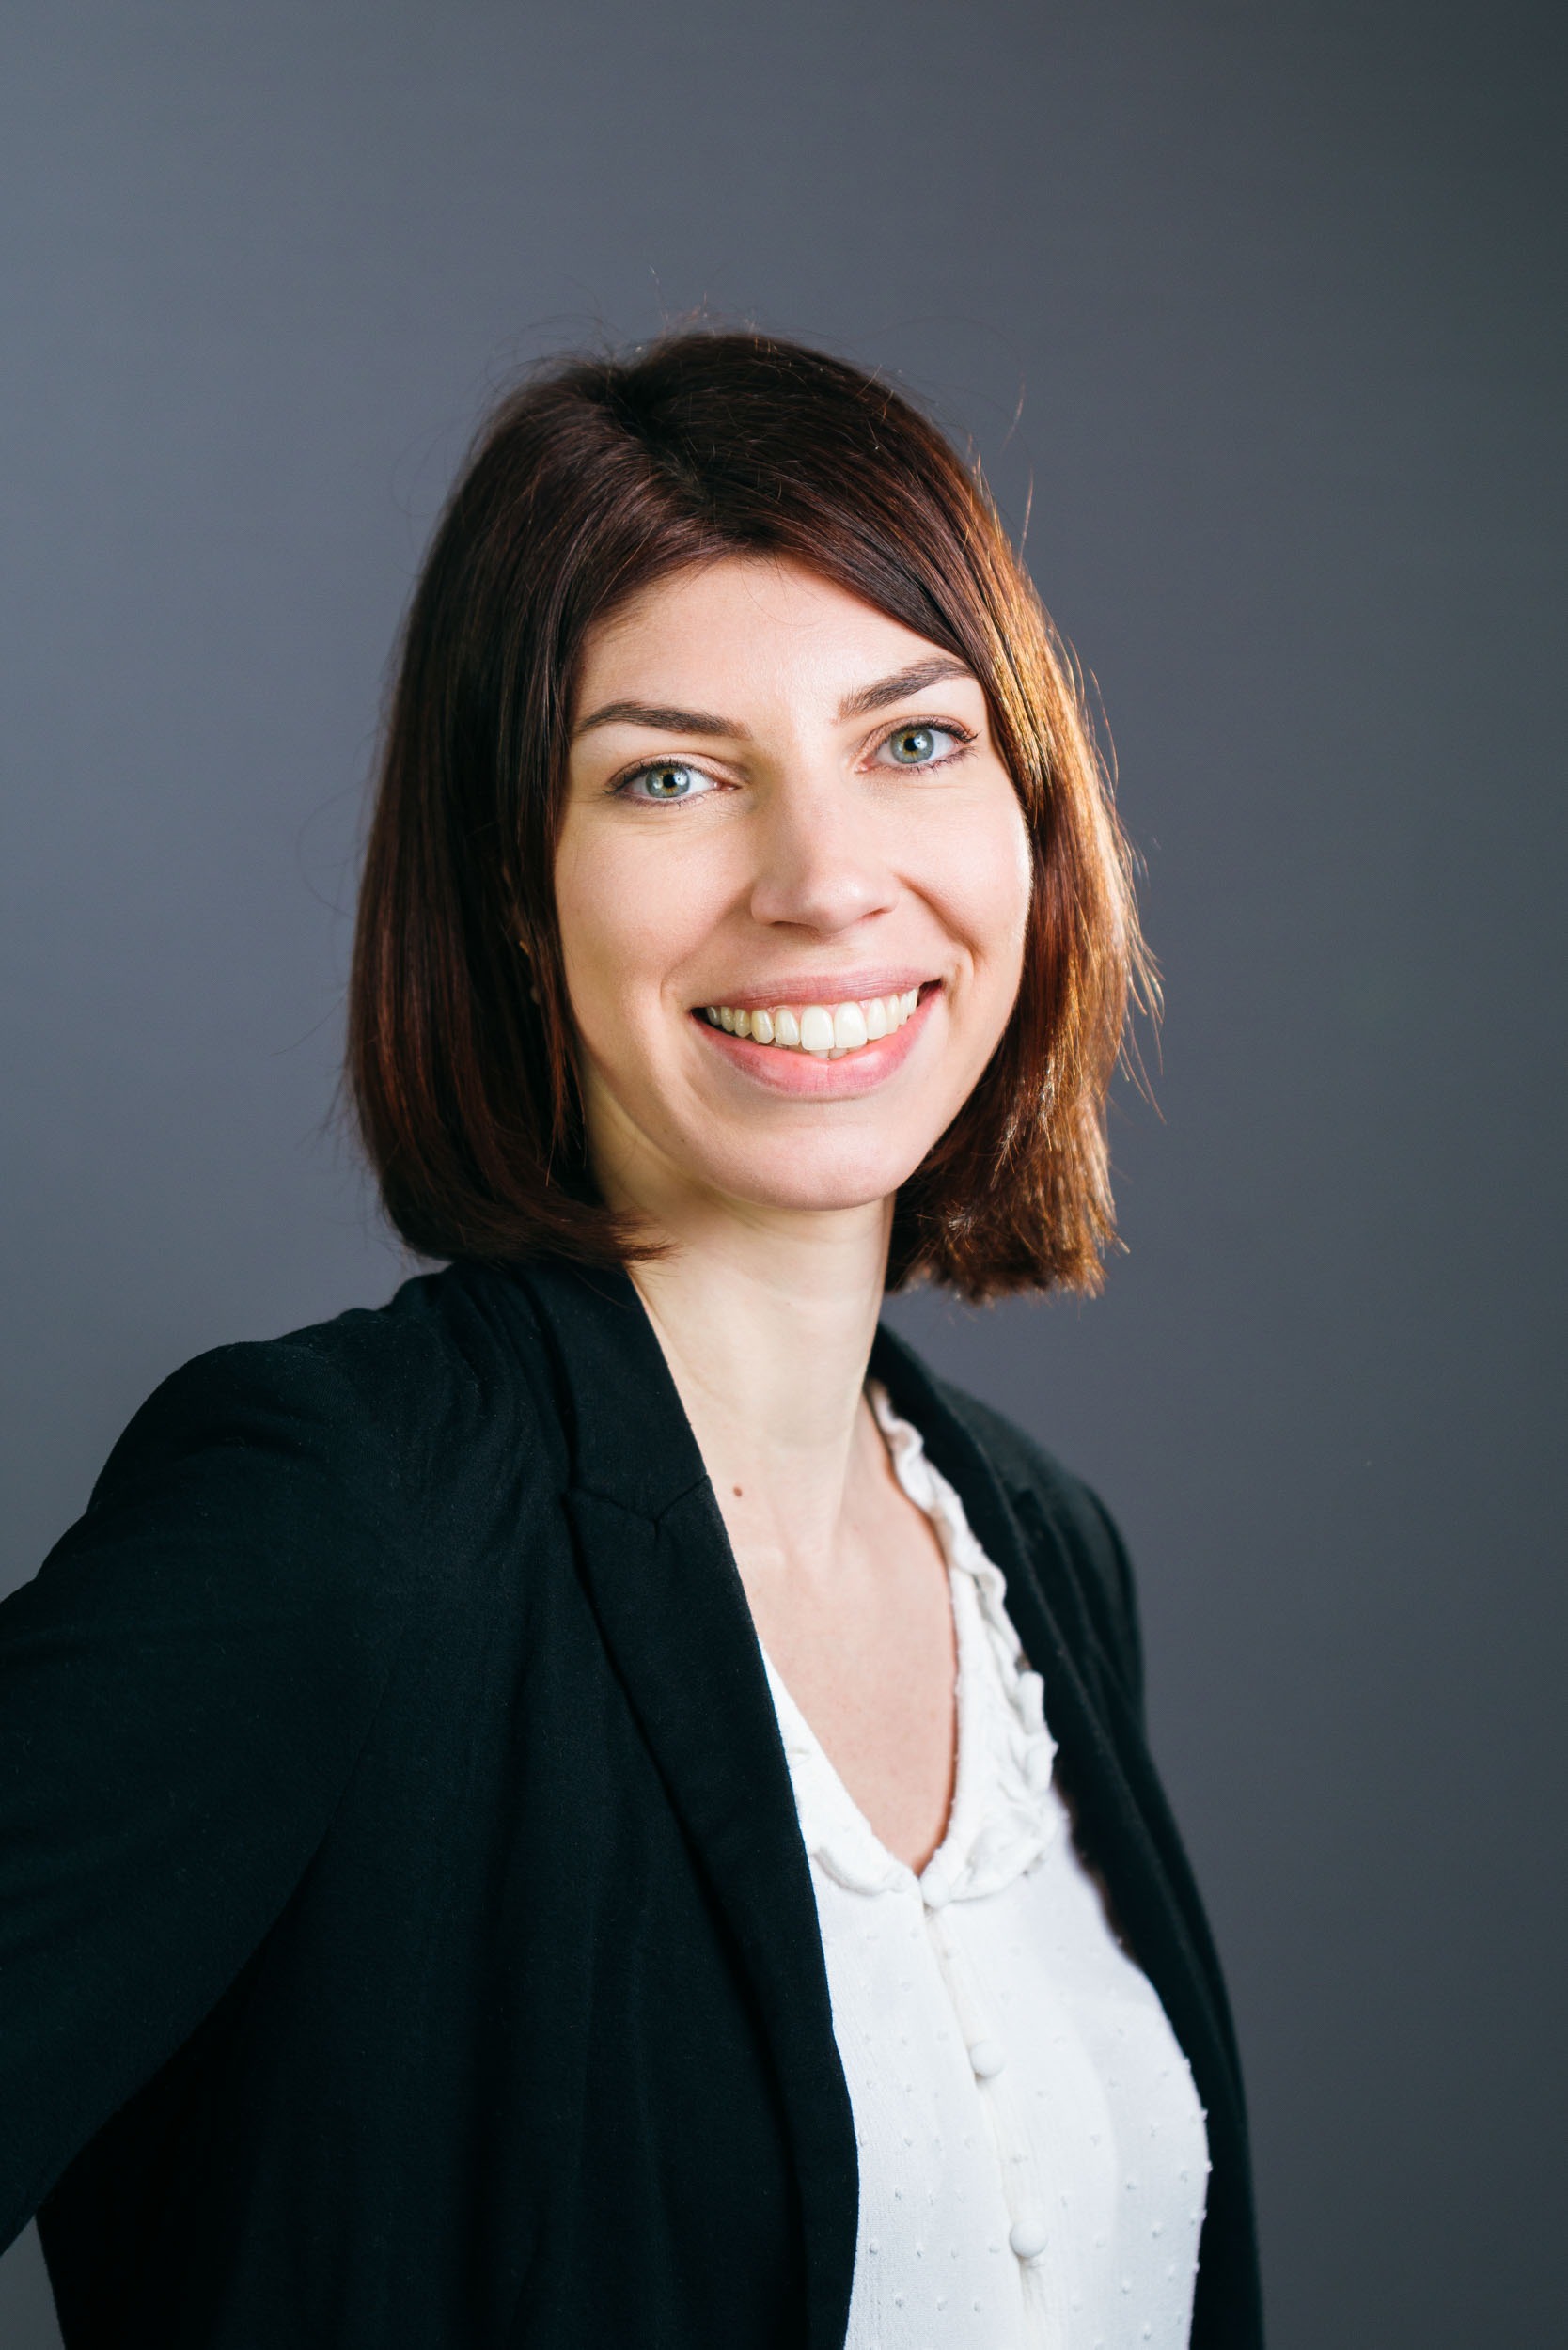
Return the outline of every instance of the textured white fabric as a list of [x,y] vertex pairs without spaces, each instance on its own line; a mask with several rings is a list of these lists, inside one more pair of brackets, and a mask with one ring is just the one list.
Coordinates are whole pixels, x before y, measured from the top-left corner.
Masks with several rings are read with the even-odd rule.
[[854,2110],[861,2173],[857,2250],[846,2350],[1186,2350],[1208,2163],[1203,2118],[1186,2063],[1152,1988],[1112,1936],[1098,1890],[1077,1856],[1053,1771],[1041,1678],[1027,1668],[1005,1606],[1004,1577],[970,1530],[957,1495],[925,1457],[920,1438],[874,1383],[867,1389],[905,1493],[933,1518],[948,1561],[959,1654],[957,1776],[945,1841],[918,1879],[876,1840],[770,1661],[768,1670],[815,1885],[836,2033]]

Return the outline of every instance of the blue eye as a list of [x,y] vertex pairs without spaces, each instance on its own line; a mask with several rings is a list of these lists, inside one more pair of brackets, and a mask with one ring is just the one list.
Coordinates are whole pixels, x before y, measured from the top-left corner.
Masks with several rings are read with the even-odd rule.
[[931,724],[913,724],[899,728],[880,747],[889,763],[904,767],[917,767],[935,763],[949,755],[963,740],[954,729]]
[[655,762],[634,773],[618,788],[627,796],[649,803],[677,802],[701,795],[713,789],[712,779],[699,771],[678,760]]

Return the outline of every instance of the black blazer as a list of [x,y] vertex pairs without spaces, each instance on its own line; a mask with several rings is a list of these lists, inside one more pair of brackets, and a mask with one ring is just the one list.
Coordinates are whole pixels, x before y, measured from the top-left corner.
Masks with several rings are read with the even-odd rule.
[[[0,1612],[0,2245],[36,2211],[70,2350],[837,2350],[844,2335],[855,2241],[856,2164],[808,1868],[758,1644],[710,1482],[653,1334],[628,1279],[549,1264],[510,1275],[468,1265],[408,1282],[387,1308],[197,1358],[161,1386],[120,1438],[82,1519]],[[1200,2350],[1252,2350],[1262,2341],[1241,2084],[1218,1964],[1141,1731],[1138,1645],[1124,1553],[1095,1498],[1002,1418],[936,1380],[886,1330],[871,1359],[1006,1575],[1010,1612],[1038,1670],[1081,1838],[1195,2070],[1213,2155],[1193,2341]]]

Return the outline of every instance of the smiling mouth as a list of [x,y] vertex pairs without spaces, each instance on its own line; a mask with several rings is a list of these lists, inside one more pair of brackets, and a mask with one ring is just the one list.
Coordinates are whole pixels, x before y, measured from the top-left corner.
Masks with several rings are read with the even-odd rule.
[[829,1004],[812,1003],[755,1009],[713,1005],[700,1008],[700,1016],[728,1034],[824,1060],[838,1060],[892,1034],[904,1025],[918,1006],[922,989],[918,985],[892,995]]

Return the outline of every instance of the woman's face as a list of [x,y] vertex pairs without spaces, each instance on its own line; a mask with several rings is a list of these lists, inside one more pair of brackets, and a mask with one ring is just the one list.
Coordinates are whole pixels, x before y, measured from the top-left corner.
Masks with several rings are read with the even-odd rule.
[[580,1043],[589,1145],[607,1198],[661,1215],[682,1197],[764,1210],[840,1211],[886,1201],[917,1167],[973,1089],[1006,1025],[1019,984],[1030,881],[1027,832],[976,679],[941,649],[804,567],[769,558],[731,557],[659,581],[589,634],[581,671],[556,882],[565,975]]

